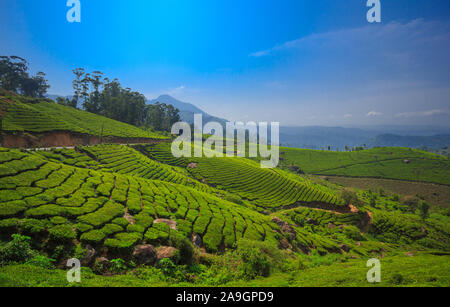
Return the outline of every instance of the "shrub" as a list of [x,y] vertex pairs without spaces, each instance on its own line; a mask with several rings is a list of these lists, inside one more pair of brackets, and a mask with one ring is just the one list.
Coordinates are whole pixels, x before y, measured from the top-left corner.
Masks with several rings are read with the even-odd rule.
[[105,237],[105,234],[100,230],[92,230],[88,232],[83,234],[80,239],[85,242],[96,244],[100,243]]
[[194,248],[192,244],[189,239],[180,235],[171,235],[169,242],[169,244],[173,246],[179,250],[179,255],[180,261],[187,264],[191,264],[194,256]]
[[45,230],[46,228],[46,220],[28,219],[24,219],[20,221],[20,228],[23,230],[32,234],[39,233]]
[[24,263],[33,257],[34,253],[31,249],[30,244],[31,238],[29,237],[17,234],[12,235],[13,240],[9,242],[0,249],[0,265],[5,265],[12,262]]
[[419,199],[415,197],[410,196],[406,196],[402,201],[402,205],[407,206],[409,209],[409,211],[414,213],[417,209],[419,206]]
[[123,259],[119,258],[115,259],[112,259],[110,262],[110,269],[111,271],[116,273],[120,273],[126,270],[127,268],[126,263]]
[[404,278],[401,274],[397,273],[398,274],[394,274],[391,279],[391,283],[397,285],[399,285],[403,283],[404,279]]
[[141,234],[133,232],[134,233],[120,233],[116,234],[114,238],[110,238],[105,241],[105,246],[116,250],[130,249],[133,246],[140,240],[141,240],[142,236]]
[[53,224],[57,225],[61,224],[65,224],[69,222],[68,221],[66,218],[60,216],[56,216],[50,219],[52,220],[50,220]]
[[58,241],[67,241],[75,239],[77,237],[77,233],[73,230],[72,226],[68,225],[57,225],[49,230],[50,236],[54,239]]
[[54,265],[55,260],[41,255],[36,255],[36,256],[27,261],[26,264],[27,264],[40,267],[47,269],[49,269],[53,268],[53,263]]
[[359,206],[361,203],[361,202],[356,193],[353,191],[346,189],[344,189],[341,193],[341,197],[344,201],[346,205],[350,205],[351,204],[355,206]]
[[429,217],[429,209],[430,207],[428,203],[421,201],[419,207],[419,214],[423,221],[424,220]]
[[164,258],[159,261],[158,266],[164,274],[165,275],[171,277],[175,277],[176,269],[176,267],[172,260],[168,258]]
[[269,276],[272,269],[273,269],[281,263],[282,255],[277,247],[267,242],[253,241],[242,239],[237,242],[237,253],[242,262],[241,265],[241,273],[244,278],[252,279],[261,276],[265,277]]

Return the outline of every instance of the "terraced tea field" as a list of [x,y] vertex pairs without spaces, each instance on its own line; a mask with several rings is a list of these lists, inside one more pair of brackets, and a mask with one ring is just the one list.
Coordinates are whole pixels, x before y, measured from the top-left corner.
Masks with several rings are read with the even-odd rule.
[[288,173],[278,169],[262,169],[258,163],[244,158],[181,158],[173,159],[170,149],[170,144],[156,144],[142,147],[143,151],[150,157],[157,159],[159,161],[164,161],[173,165],[186,166],[189,164],[188,171],[197,179],[220,190],[226,190],[263,208],[272,209],[278,208],[299,203],[324,203],[337,206],[342,205],[335,192],[319,185],[315,185],[301,177]]
[[405,148],[378,148],[352,152],[338,152],[311,150],[288,148],[280,148],[281,156],[282,160],[280,165],[284,168],[288,168],[293,165],[298,167],[305,173],[321,175],[330,175],[354,177],[367,177],[429,182],[450,185],[450,178],[448,175],[450,171],[450,163],[447,157],[442,156],[423,151]]
[[[50,238],[62,242],[78,239],[82,242],[103,246],[112,250],[126,250],[141,242],[160,244],[166,242],[172,236],[180,236],[190,237],[193,231],[202,236],[206,249],[213,252],[230,247],[240,238],[248,238],[254,240],[266,240],[277,242],[276,237],[278,226],[268,217],[235,204],[223,200],[215,196],[180,185],[117,174],[106,173],[49,162],[14,150],[1,150],[0,155],[1,166],[0,171],[0,226],[2,234],[20,230],[24,233],[35,235],[48,233]],[[171,229],[167,224],[157,219],[169,219],[175,221],[177,230]]]
[[2,120],[2,130],[9,132],[28,132],[37,133],[57,131],[66,131],[97,136],[111,137],[138,138],[166,139],[169,138],[161,134],[142,130],[136,127],[101,116],[95,114],[56,104],[45,99],[37,99],[32,103],[23,103],[21,96],[10,96],[0,96],[0,102],[1,108],[6,110]]
[[86,153],[97,161],[101,166],[100,170],[114,171],[120,174],[127,174],[148,179],[160,180],[194,187],[202,191],[212,191],[209,187],[189,177],[187,172],[184,169],[172,167],[155,161],[150,159],[134,149],[126,146],[116,145],[100,145],[102,146],[85,147],[81,148],[81,151]]
[[[249,244],[252,256],[278,254],[285,268],[303,267],[303,256],[311,260],[313,265],[333,259],[359,259],[412,250],[437,251],[444,254],[449,252],[450,232],[448,218],[444,211],[434,211],[430,214],[421,214],[423,202],[419,201],[418,208],[412,209],[389,196],[366,191],[351,192],[352,200],[343,199],[342,187],[313,177],[293,173],[291,167],[296,164],[303,172],[324,175],[336,174],[358,177],[400,177],[405,179],[449,184],[449,169],[448,158],[413,150],[399,148],[377,149],[347,153],[341,153],[282,148],[281,168],[262,169],[257,159],[237,158],[176,158],[172,156],[170,143],[151,144],[80,146],[47,150],[17,150],[0,148],[0,251],[5,247],[13,234],[30,237],[39,253],[62,263],[70,257],[82,257],[87,250],[94,249],[96,258],[85,263],[96,271],[100,255],[111,266],[119,260],[133,268],[138,260],[134,254],[144,243],[157,249],[175,248],[177,256],[171,259],[178,263],[183,251],[191,249],[197,263],[205,261],[209,267],[208,273],[180,274],[194,279],[215,276],[221,278],[245,263],[246,252],[241,253],[242,246]],[[54,104],[45,100],[12,97],[0,97],[2,128],[8,135],[62,131],[87,135],[120,137],[129,138],[166,138],[162,134],[149,132],[88,113]],[[159,271],[160,258],[152,269]],[[100,273],[111,269],[103,267]],[[139,261],[137,272],[142,269]],[[0,274],[2,266],[0,252]]]
[[197,167],[189,169],[196,178],[214,186],[218,188],[227,190],[262,207],[269,208],[277,208],[290,205],[297,203],[325,203],[333,205],[341,205],[337,197],[322,187],[314,186],[300,177],[292,178],[278,170],[261,169],[259,164],[249,160],[241,158],[213,158],[209,159],[201,159],[197,161]]

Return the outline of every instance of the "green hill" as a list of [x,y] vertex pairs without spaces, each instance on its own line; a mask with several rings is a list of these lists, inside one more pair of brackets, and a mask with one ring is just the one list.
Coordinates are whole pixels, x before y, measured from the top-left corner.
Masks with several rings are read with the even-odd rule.
[[[425,268],[424,272],[431,275],[420,280],[420,284],[448,285],[448,281],[436,272],[439,264],[447,270],[450,236],[448,211],[434,208],[430,213],[424,200],[410,206],[396,197],[365,190],[344,191],[341,187],[301,173],[312,174],[391,178],[435,182],[449,185],[448,158],[416,150],[401,148],[382,148],[353,152],[330,152],[282,148],[280,169],[262,169],[257,161],[244,158],[173,158],[170,142],[152,144],[80,146],[47,150],[20,150],[0,148],[0,285],[22,284],[14,278],[26,270],[34,273],[30,277],[32,284],[42,284],[42,279],[53,271],[58,277],[59,271],[50,268],[64,268],[65,260],[75,257],[81,259],[93,252],[94,257],[82,262],[98,275],[89,275],[94,285],[104,285],[109,280],[99,274],[121,273],[133,270],[134,274],[112,279],[118,285],[142,285],[149,277],[154,284],[245,285],[250,281],[256,284],[284,285],[287,279],[295,284],[316,284],[310,280],[315,272],[322,272],[325,266],[332,265],[338,276],[343,276],[344,268],[372,257],[393,259],[406,270],[403,274],[409,278],[416,269],[417,262],[406,259],[414,251],[420,251],[420,258],[436,265]],[[103,135],[121,138],[162,139],[166,137],[86,112],[61,106],[46,100],[25,98],[18,96],[1,96],[0,105],[3,132],[11,136],[29,133],[35,135],[45,132],[60,131],[98,136],[103,126]],[[134,254],[142,244],[151,244],[156,250],[174,248],[175,252],[167,261],[155,260],[155,266],[144,265]],[[347,280],[350,285],[364,285],[364,281],[354,277]],[[20,260],[10,249],[21,245]],[[65,284],[55,277],[47,281],[50,285]],[[316,283],[339,282],[330,278]],[[395,284],[401,278],[393,275]]]
[[155,144],[157,145],[140,146],[140,149],[145,152],[151,157],[163,162],[185,167],[189,164],[188,171],[197,179],[222,190],[225,190],[251,202],[262,208],[273,209],[301,203],[324,203],[337,206],[342,205],[335,192],[318,185],[313,184],[304,178],[283,171],[279,169],[262,169],[258,163],[244,158],[180,158],[176,159],[172,157],[169,144]]
[[55,131],[64,131],[97,136],[110,137],[135,138],[168,139],[168,137],[158,133],[146,131],[131,125],[113,120],[102,116],[65,106],[57,104],[47,99],[33,99],[3,92],[0,95],[0,109],[5,111],[0,112],[2,119],[2,131],[9,133],[25,132],[32,133],[39,133]]
[[389,147],[349,152],[339,152],[286,148],[280,148],[281,156],[282,160],[280,165],[284,168],[290,168],[295,165],[302,171],[309,174],[346,176],[353,177],[369,177],[429,182],[450,185],[450,178],[448,175],[450,171],[450,163],[448,158],[446,157],[423,151],[406,148]]

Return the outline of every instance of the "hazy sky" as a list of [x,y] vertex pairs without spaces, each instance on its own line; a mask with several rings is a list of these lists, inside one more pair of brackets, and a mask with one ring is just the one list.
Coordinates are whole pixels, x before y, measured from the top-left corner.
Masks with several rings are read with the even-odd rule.
[[1,0],[0,5],[0,55],[18,55],[27,59],[33,72],[41,70],[47,73],[52,94],[71,94],[72,69],[76,67],[102,71],[110,78],[118,78],[124,86],[142,92],[150,99],[168,93],[178,99],[193,103],[211,114],[233,120],[267,120],[278,121],[283,125],[435,124],[450,125],[450,0],[382,0],[382,24],[369,24],[366,19],[366,0],[253,1],[249,0],[162,1],[142,0],[80,0],[82,7],[81,23],[68,23],[66,19],[66,0]]

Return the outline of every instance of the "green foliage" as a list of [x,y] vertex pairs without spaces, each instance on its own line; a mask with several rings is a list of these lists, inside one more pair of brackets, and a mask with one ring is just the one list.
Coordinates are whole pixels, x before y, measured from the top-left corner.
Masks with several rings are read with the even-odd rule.
[[280,264],[282,257],[281,252],[274,246],[266,242],[251,241],[242,239],[237,242],[237,248],[236,252],[241,260],[242,261],[241,268],[242,274],[245,278],[252,279],[258,276],[268,277],[272,270]]
[[142,235],[138,233],[135,232],[131,233],[119,233],[114,236],[114,238],[107,238],[104,244],[105,246],[114,250],[130,250],[133,246],[137,244],[138,241],[142,239]]
[[419,206],[419,214],[422,219],[423,220],[425,220],[428,216],[429,218],[429,211],[430,205],[427,203],[422,201]]
[[39,72],[34,76],[30,76],[28,70],[28,62],[23,58],[16,56],[0,56],[0,88],[22,94],[26,96],[35,97],[44,97],[45,94],[50,86],[47,84],[47,80],[45,78],[45,73]]
[[46,269],[50,269],[54,267],[54,264],[55,260],[42,255],[36,255],[25,263],[26,264],[44,268]]
[[163,258],[165,259],[161,259],[158,263],[158,266],[165,275],[171,277],[175,277],[176,267],[172,260],[168,258]]
[[127,268],[126,261],[120,258],[117,258],[115,259],[110,260],[110,269],[111,271],[116,273],[120,273],[126,270]]
[[192,263],[194,255],[194,248],[192,244],[189,239],[181,235],[171,235],[169,242],[170,245],[173,246],[179,250],[179,262],[190,265]]
[[50,236],[54,239],[58,241],[69,241],[74,239],[77,237],[77,233],[74,230],[71,225],[70,225],[64,224],[66,225],[58,225],[53,227],[49,229]]
[[235,204],[242,205],[244,204],[243,200],[238,196],[233,194],[227,194],[224,198],[224,200],[235,203]]
[[[284,147],[279,149],[282,153],[281,167],[287,169],[292,165],[300,166],[307,174],[347,176],[352,177],[368,177],[430,182],[444,184],[450,184],[450,177],[447,175],[450,168],[449,158],[419,150],[395,147],[378,148],[349,152],[337,152],[305,149],[287,148]],[[406,159],[410,163],[405,163]]]
[[31,248],[30,242],[32,238],[18,234],[12,234],[12,240],[3,246],[0,247],[0,265],[5,265],[12,262],[17,263],[23,263],[27,261],[32,258],[34,254]]
[[195,159],[198,163],[197,167],[189,170],[193,176],[200,180],[205,180],[209,184],[228,191],[259,206],[266,208],[275,208],[290,205],[297,202],[311,203],[312,202],[320,202],[332,204],[339,204],[338,198],[334,195],[332,191],[323,187],[317,185],[313,185],[302,177],[293,175],[280,170],[262,169],[259,164],[244,158],[204,158],[200,159]]
[[[32,104],[27,103],[26,99],[20,96],[13,97],[14,103],[8,104],[7,113],[3,116],[2,127],[4,131],[29,132],[33,132],[38,133],[52,131],[68,131],[98,136],[102,134],[103,137],[144,138],[162,139],[166,139],[167,137],[155,132],[146,131],[134,126],[105,117],[70,107],[51,102],[45,99],[41,99]],[[5,104],[8,99],[0,94],[0,105]]]
[[89,243],[96,244],[100,243],[105,237],[105,233],[103,231],[99,230],[92,230],[90,231],[85,233],[81,235],[81,241]]
[[344,201],[346,205],[350,205],[351,204],[355,206],[357,206],[361,205],[361,201],[358,197],[356,193],[356,192],[346,189],[344,189],[341,193],[341,197]]

